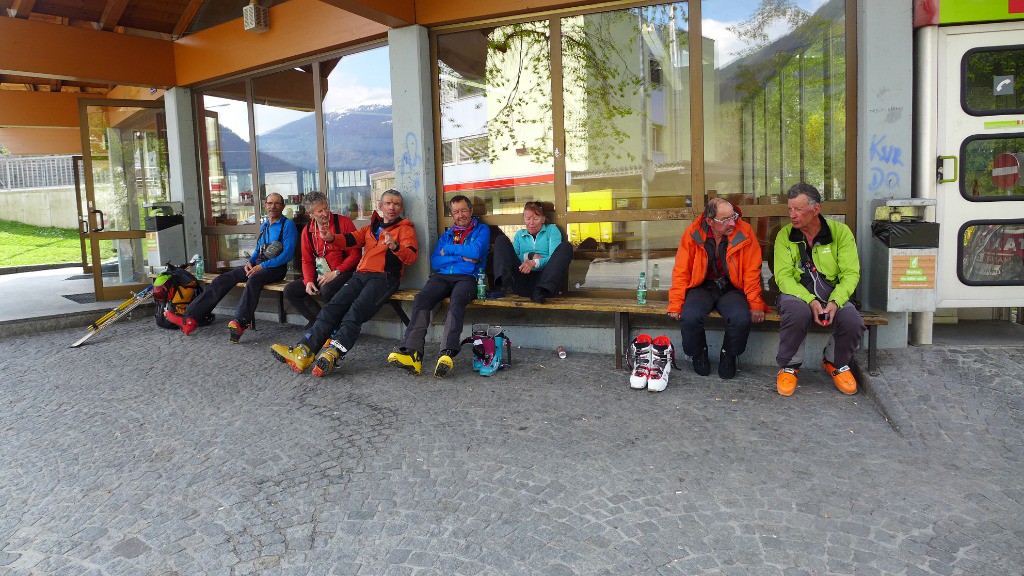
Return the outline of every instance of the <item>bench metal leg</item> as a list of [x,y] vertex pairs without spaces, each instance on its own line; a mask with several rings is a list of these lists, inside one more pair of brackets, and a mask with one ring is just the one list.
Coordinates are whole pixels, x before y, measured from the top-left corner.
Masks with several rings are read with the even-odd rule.
[[278,309],[279,323],[283,324],[287,323],[287,316],[285,310],[285,297],[283,292],[279,292],[279,297]]
[[868,329],[868,370],[871,375],[878,376],[880,373],[877,366],[877,326],[871,325],[867,327]]
[[630,333],[629,320],[629,312],[617,312],[615,315],[615,369],[623,369],[623,360],[626,341]]
[[410,322],[409,318],[402,307],[401,302],[397,300],[390,300],[389,302],[405,326],[408,326]]

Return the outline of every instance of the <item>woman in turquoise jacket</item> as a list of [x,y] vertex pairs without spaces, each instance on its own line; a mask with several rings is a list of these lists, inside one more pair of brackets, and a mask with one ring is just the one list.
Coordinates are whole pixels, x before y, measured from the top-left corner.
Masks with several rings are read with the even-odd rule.
[[564,240],[556,225],[547,223],[542,203],[538,202],[527,202],[524,207],[524,223],[526,228],[517,232],[511,242],[504,234],[494,241],[494,266],[495,284],[522,296],[529,296],[534,302],[544,303],[547,297],[557,292],[566,277],[573,254],[572,245]]

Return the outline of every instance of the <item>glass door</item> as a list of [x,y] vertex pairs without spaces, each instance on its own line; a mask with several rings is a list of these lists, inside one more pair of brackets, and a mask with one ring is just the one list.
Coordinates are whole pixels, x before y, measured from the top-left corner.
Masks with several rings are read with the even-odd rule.
[[167,201],[169,192],[165,118],[162,101],[84,100],[80,101],[80,124],[82,128],[83,174],[85,193],[85,212],[82,231],[83,239],[88,248],[97,300],[123,299],[143,288],[149,283],[145,268],[147,255],[146,234],[144,229],[146,204]]
[[944,173],[937,187],[937,219],[940,224],[940,243],[936,286],[938,306],[944,308],[1024,306],[1024,119],[1024,22],[942,27],[939,35],[937,144]]

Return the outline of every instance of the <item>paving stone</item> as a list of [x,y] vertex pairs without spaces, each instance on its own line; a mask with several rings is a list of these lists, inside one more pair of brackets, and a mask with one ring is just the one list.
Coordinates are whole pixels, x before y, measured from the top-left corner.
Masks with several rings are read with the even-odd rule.
[[[579,354],[559,363],[527,360],[549,356],[548,351],[518,351],[516,367],[484,380],[460,362],[443,382],[390,370],[381,360],[395,342],[363,337],[337,372],[323,379],[291,373],[269,356],[269,343],[294,341],[297,329],[264,322],[237,346],[226,346],[221,330],[202,329],[189,337],[133,322],[113,326],[78,350],[53,347],[54,340],[78,338],[77,330],[0,341],[0,461],[13,463],[0,468],[0,567],[15,573],[216,574],[669,574],[713,572],[723,574],[1016,574],[1024,572],[1024,492],[1018,476],[1024,462],[1024,348],[997,349],[924,347],[880,352],[881,374],[865,386],[872,395],[841,396],[819,370],[810,369],[793,398],[778,397],[771,368],[747,367],[733,381],[699,378],[681,369],[661,394],[636,394],[606,356]],[[61,370],[38,371],[43,362]]]

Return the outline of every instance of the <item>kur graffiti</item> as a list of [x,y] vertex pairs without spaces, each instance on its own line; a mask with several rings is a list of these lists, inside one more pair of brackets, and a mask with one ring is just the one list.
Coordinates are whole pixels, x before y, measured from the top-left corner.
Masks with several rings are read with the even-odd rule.
[[892,145],[884,145],[886,136],[878,136],[876,135],[872,137],[870,149],[870,156],[869,160],[873,162],[877,160],[893,166],[903,166],[905,165],[901,157],[902,152],[900,147]]
[[902,150],[899,146],[885,144],[886,136],[873,135],[870,146],[869,161],[873,164],[882,164],[871,169],[871,181],[869,185],[869,191],[875,192],[881,189],[892,190],[898,189],[900,185],[900,174],[890,168],[905,165],[902,158]]

